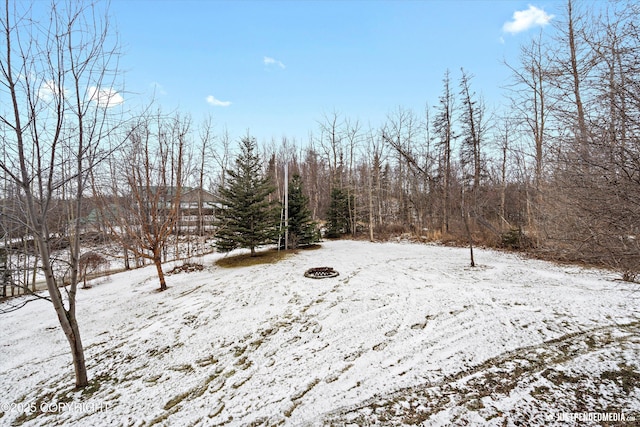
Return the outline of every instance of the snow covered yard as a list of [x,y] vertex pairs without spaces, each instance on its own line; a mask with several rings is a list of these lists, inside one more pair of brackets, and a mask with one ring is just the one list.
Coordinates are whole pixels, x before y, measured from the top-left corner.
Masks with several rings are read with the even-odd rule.
[[[78,315],[92,384],[82,392],[73,390],[73,374],[68,346],[49,303],[40,301],[1,317],[0,340],[0,425],[179,425],[416,425],[548,425],[573,412],[622,413],[627,417],[640,416],[640,292],[637,286],[615,280],[615,274],[600,270],[561,266],[494,251],[476,250],[477,268],[468,267],[468,250],[413,243],[324,242],[320,249],[299,252],[275,264],[229,269],[214,265],[218,255],[204,257],[205,271],[167,276],[169,289],[159,294],[153,267],[118,274],[90,289],[78,291]],[[318,280],[302,277],[305,269],[329,265],[341,273],[337,278]],[[587,425],[591,422],[567,421],[559,425]]]

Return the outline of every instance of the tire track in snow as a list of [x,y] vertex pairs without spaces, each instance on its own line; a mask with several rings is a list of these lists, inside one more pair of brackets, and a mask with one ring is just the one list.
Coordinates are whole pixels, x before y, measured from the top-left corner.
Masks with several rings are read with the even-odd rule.
[[[292,353],[293,361],[298,357],[318,358],[319,362],[327,358],[327,350],[334,358],[342,361],[324,372],[314,372],[308,386],[303,387],[303,392],[294,390],[287,399],[279,403],[272,401],[270,407],[281,406],[281,415],[288,419],[304,403],[304,399],[317,385],[334,383],[353,367],[361,356],[382,350],[386,343],[376,347],[375,342],[369,347],[354,348],[350,346],[352,339],[349,334],[326,334],[322,324],[328,316],[335,315],[341,317],[344,322],[340,323],[331,318],[328,324],[341,330],[353,325],[356,332],[365,323],[371,323],[379,336],[387,341],[393,340],[399,329],[409,326],[407,306],[413,299],[408,289],[395,290],[392,296],[397,298],[389,303],[385,302],[385,296],[374,293],[357,293],[350,284],[353,280],[365,281],[372,278],[363,277],[361,268],[344,276],[336,285],[316,293],[311,292],[304,295],[294,291],[283,310],[266,320],[258,330],[248,336],[242,342],[259,341],[257,348],[246,353],[249,360],[256,360],[255,366],[250,368],[256,378],[256,386],[261,385],[259,377],[264,375],[266,367],[269,371],[288,370],[282,367],[293,362],[278,360],[277,352]],[[239,384],[236,390],[230,391],[228,386],[220,389],[219,399],[224,399],[229,403],[225,406],[230,409],[234,407],[233,402],[239,398],[238,392],[245,386],[251,387],[252,377]],[[352,314],[348,306],[356,303],[368,307],[365,311],[370,317],[373,313],[375,319],[362,315],[361,309],[354,309]],[[223,409],[217,419],[223,419],[235,415]],[[371,285],[387,288],[387,284],[372,280]],[[281,382],[287,384],[286,378],[271,381],[273,385]],[[352,348],[349,352],[339,353],[344,349]]]
[[[570,333],[556,339],[549,340],[537,345],[527,346],[503,353],[475,366],[444,377],[439,380],[405,388],[384,396],[376,396],[360,404],[338,410],[328,414],[322,420],[322,425],[343,425],[347,424],[368,425],[381,423],[385,425],[413,425],[433,421],[438,425],[461,423],[465,425],[478,417],[469,416],[469,412],[480,411],[484,408],[483,398],[499,399],[508,396],[517,388],[526,388],[542,378],[551,378],[561,384],[565,381],[573,384],[572,391],[575,387],[576,377],[565,376],[562,365],[608,348],[622,348],[627,340],[636,340],[640,332],[640,320],[629,324],[604,326],[580,332]],[[528,413],[513,414],[503,413],[495,408],[487,408],[482,415],[494,425],[502,425],[505,416],[518,417],[528,425],[548,425],[549,420],[540,415],[552,413],[539,402],[539,407],[528,408]],[[560,401],[554,401],[555,410],[561,412]],[[576,411],[569,403],[566,412]],[[444,419],[435,420],[438,414],[444,415]],[[594,408],[581,408],[586,411]],[[573,402],[580,405],[584,402]]]

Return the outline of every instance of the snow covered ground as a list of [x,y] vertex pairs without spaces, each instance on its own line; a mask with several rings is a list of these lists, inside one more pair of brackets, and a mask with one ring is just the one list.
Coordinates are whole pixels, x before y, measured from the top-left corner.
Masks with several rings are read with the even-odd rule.
[[[373,243],[350,241],[323,242],[321,249],[302,251],[275,264],[230,269],[213,264],[220,254],[195,260],[206,265],[204,271],[167,276],[169,289],[159,294],[153,267],[121,273],[78,293],[78,314],[91,382],[88,388],[75,392],[69,349],[49,302],[31,302],[23,309],[0,317],[0,425],[129,425],[372,425],[592,425],[606,413],[625,418],[628,426],[640,413],[640,293],[637,285],[617,281],[614,274],[601,270],[557,265],[490,250],[476,250],[477,268],[469,268],[467,249],[407,243]],[[335,278],[316,280],[303,277],[305,269],[329,265],[341,273]]]

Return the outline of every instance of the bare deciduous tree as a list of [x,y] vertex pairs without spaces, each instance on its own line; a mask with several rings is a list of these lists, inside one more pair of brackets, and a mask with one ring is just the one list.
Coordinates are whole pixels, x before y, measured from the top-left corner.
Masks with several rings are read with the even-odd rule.
[[[584,109],[585,131],[580,128],[580,115],[563,141],[567,147],[554,172],[558,189],[555,205],[561,205],[565,214],[560,216],[562,229],[556,231],[560,246],[569,252],[571,258],[609,266],[620,271],[624,280],[635,280],[640,274],[640,249],[638,224],[640,220],[640,180],[637,175],[640,170],[640,104],[638,100],[640,53],[640,33],[637,26],[640,9],[636,4],[621,5],[607,10],[599,20],[590,22],[589,32],[588,49],[583,56],[589,58],[588,73],[568,73],[584,95],[581,99]],[[585,66],[577,61],[577,69],[584,70]]]
[[452,150],[456,135],[454,131],[454,121],[455,97],[451,85],[450,73],[448,69],[443,80],[443,92],[440,98],[435,119],[433,124],[434,128],[434,134],[438,140],[438,144],[440,151],[440,174],[442,185],[442,223],[441,228],[443,233],[447,233],[449,229],[450,206],[452,173]]
[[[533,141],[534,194],[532,198],[530,186],[525,186],[527,210],[527,221],[530,229],[537,229],[538,225],[536,219],[540,215],[534,215],[534,210],[538,213],[542,203],[542,186],[544,179],[544,162],[546,151],[548,147],[547,134],[547,128],[551,107],[549,100],[551,88],[551,75],[546,48],[541,35],[537,38],[532,40],[530,45],[521,47],[520,68],[506,64],[512,71],[514,80],[511,98],[513,110],[519,119],[520,123],[527,131]],[[522,165],[523,169],[530,169],[526,163]],[[537,231],[535,236],[539,237]]]
[[323,151],[329,171],[330,179],[330,185],[341,189],[343,187],[344,157],[345,156],[343,144],[344,134],[344,121],[339,112],[334,111],[331,115],[325,114],[322,122],[319,122],[320,130],[319,144]]
[[[0,104],[0,130],[8,152],[0,164],[6,178],[19,187],[27,232],[33,239],[38,252],[49,296],[71,349],[77,387],[87,386],[88,382],[83,349],[76,313],[76,294],[80,251],[79,228],[84,190],[87,174],[103,156],[102,142],[110,130],[109,109],[123,101],[114,87],[116,50],[110,37],[107,13],[97,5],[79,2],[53,3],[48,16],[37,16],[32,5],[5,0],[0,23],[3,41],[0,59],[0,84],[8,102]],[[70,200],[65,205],[68,221],[70,285],[64,289],[54,269],[51,222],[56,202],[66,196]]]
[[79,274],[82,279],[83,283],[83,288],[87,288],[87,283],[88,275],[93,273],[94,275],[98,270],[100,268],[106,266],[109,264],[108,260],[103,256],[96,252],[92,251],[89,251],[82,254],[79,259]]
[[154,117],[142,117],[139,125],[130,133],[127,148],[121,152],[121,157],[112,161],[108,177],[94,176],[94,192],[100,201],[102,217],[111,234],[117,238],[123,246],[137,257],[152,261],[156,267],[161,292],[167,289],[164,273],[162,268],[163,254],[170,237],[174,232],[178,219],[183,183],[183,158],[190,128],[190,121],[177,116],[165,117],[159,113]]

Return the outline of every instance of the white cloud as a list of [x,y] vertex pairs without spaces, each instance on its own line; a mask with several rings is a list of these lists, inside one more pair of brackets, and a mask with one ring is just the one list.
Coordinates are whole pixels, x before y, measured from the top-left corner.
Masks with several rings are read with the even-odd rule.
[[273,66],[277,66],[282,69],[285,69],[286,67],[282,62],[274,58],[265,56],[263,60],[264,64],[268,67]]
[[512,34],[523,32],[537,26],[546,26],[555,16],[548,14],[543,10],[531,5],[529,5],[528,9],[514,12],[511,21],[506,22],[503,26],[503,31]]
[[124,98],[112,88],[106,89],[102,89],[94,86],[88,87],[88,92],[89,100],[97,103],[101,107],[107,108],[116,106],[121,104],[124,102]]
[[38,90],[38,98],[39,98],[46,102],[50,102],[55,98],[53,97],[57,96],[61,94],[65,96],[67,91],[62,88],[56,84],[53,80],[48,80],[43,83]]
[[214,96],[210,95],[206,97],[206,102],[212,106],[227,107],[231,105],[231,101],[223,101],[216,99]]

